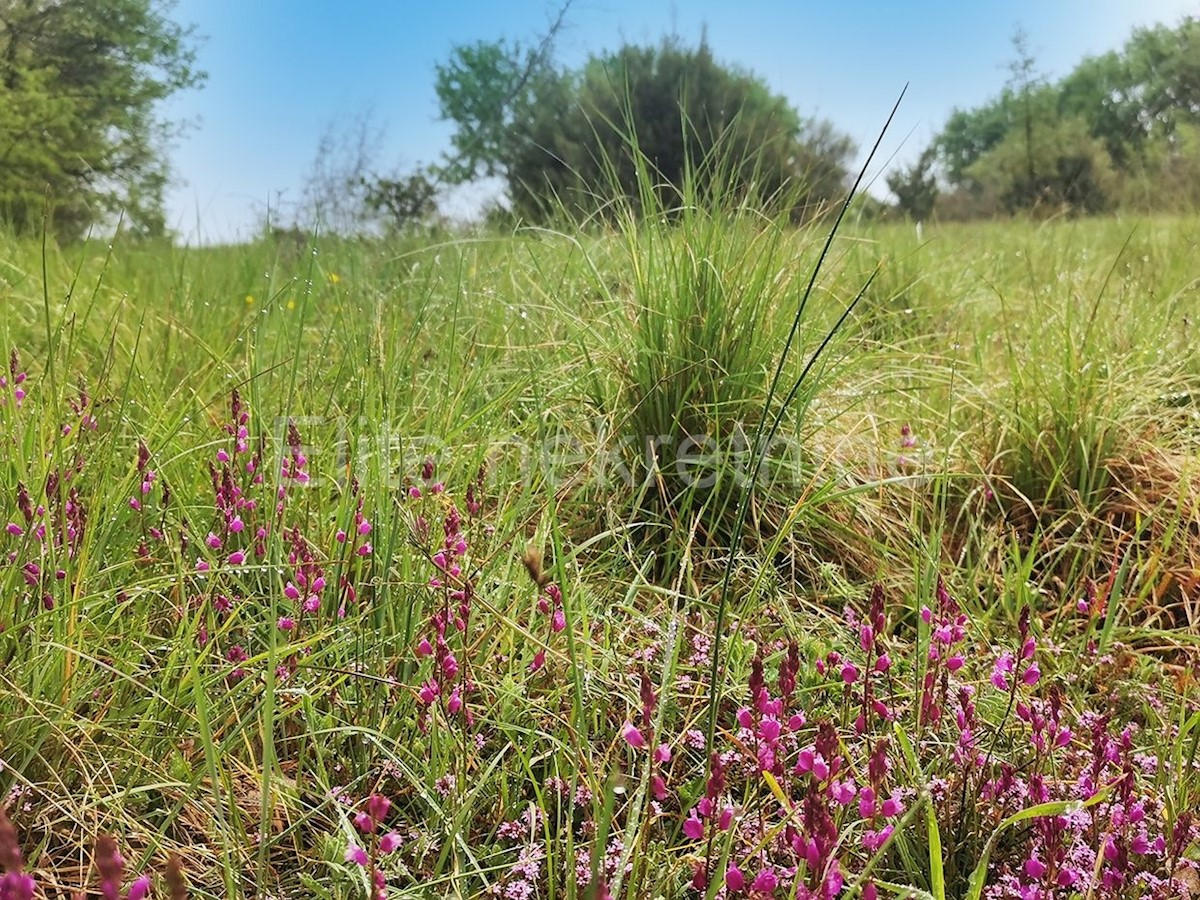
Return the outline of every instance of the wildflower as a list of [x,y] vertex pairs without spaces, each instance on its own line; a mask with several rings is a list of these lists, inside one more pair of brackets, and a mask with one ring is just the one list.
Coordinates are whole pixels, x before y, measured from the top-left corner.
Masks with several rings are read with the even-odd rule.
[[1015,664],[1011,654],[1006,652],[996,659],[990,678],[991,683],[999,690],[1006,691],[1009,689],[1008,674],[1013,671]]
[[32,877],[23,872],[23,860],[15,829],[6,815],[3,804],[0,804],[0,874],[0,897],[13,900],[32,900],[36,885]]
[[742,890],[745,884],[745,878],[743,874],[736,864],[731,863],[727,866],[724,878],[726,887],[731,891],[737,892]]
[[849,804],[853,799],[858,791],[853,781],[847,780],[845,781],[836,781],[830,784],[829,791],[831,797],[839,804],[844,806]]
[[859,672],[857,668],[850,662],[846,662],[841,669],[841,678],[846,685],[852,685],[858,680]]
[[641,749],[646,746],[646,742],[645,738],[639,730],[630,722],[626,721],[622,727],[621,732],[621,736],[629,745],[635,749]]
[[391,802],[387,797],[381,794],[374,793],[369,796],[367,802],[367,813],[377,822],[382,822],[387,816],[390,810]]
[[775,891],[778,886],[778,879],[774,872],[769,869],[767,869],[759,873],[751,885],[750,889],[752,893],[758,893],[770,895]]
[[1024,671],[1021,676],[1022,683],[1029,687],[1036,684],[1040,677],[1040,670],[1036,662],[1032,662]]

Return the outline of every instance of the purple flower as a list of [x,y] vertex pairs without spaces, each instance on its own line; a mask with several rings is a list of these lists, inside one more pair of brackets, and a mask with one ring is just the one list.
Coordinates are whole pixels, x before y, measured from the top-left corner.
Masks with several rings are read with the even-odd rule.
[[1037,683],[1040,677],[1040,670],[1036,662],[1031,662],[1029,666],[1022,672],[1021,681],[1027,686],[1032,686]]
[[832,783],[829,788],[830,796],[840,805],[848,805],[853,799],[858,791],[853,781],[847,780],[845,781],[836,781]]
[[367,813],[377,822],[381,822],[387,817],[390,810],[391,802],[385,795],[374,793],[369,796],[367,803]]
[[778,885],[778,880],[774,872],[768,869],[760,872],[751,885],[751,893],[772,894],[776,889]]
[[735,892],[741,891],[745,884],[745,878],[742,872],[734,863],[730,863],[727,868],[725,874],[725,884],[728,889]]
[[629,745],[635,749],[643,749],[646,745],[646,740],[640,731],[630,722],[626,721],[622,727],[621,732],[621,736]]

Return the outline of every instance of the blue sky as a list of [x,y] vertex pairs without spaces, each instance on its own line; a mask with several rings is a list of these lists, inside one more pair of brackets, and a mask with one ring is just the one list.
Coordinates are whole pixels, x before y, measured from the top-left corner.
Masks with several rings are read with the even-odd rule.
[[[172,97],[163,114],[193,123],[171,150],[177,179],[168,196],[168,223],[189,241],[227,241],[252,236],[268,204],[297,200],[322,134],[332,127],[352,134],[355,122],[367,115],[383,136],[376,149],[382,171],[435,160],[448,148],[449,125],[438,121],[433,69],[457,44],[503,37],[529,40],[542,32],[558,6],[553,0],[445,0],[441,2],[382,0],[179,0],[172,15],[202,35],[198,64],[210,74],[205,88]],[[559,60],[570,65],[625,41],[654,42],[670,31],[693,43],[705,28],[718,59],[752,70],[804,114],[829,118],[866,152],[905,82],[910,90],[885,144],[884,157],[907,162],[926,146],[954,107],[972,107],[998,92],[1006,81],[1014,28],[1025,28],[1044,74],[1060,77],[1084,56],[1119,47],[1134,27],[1159,22],[1176,23],[1183,14],[1200,12],[1193,0],[789,0],[575,0],[557,45]],[[456,200],[459,209],[471,207],[474,196]]]

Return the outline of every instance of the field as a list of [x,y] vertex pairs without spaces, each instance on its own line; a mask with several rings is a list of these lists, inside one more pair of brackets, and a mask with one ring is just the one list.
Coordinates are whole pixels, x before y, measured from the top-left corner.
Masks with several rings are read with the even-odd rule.
[[744,214],[683,213],[675,219],[586,232],[428,236],[375,244],[282,237],[245,246],[189,249],[117,239],[60,248],[0,239],[0,709],[0,859],[13,899],[32,876],[41,897],[68,896],[102,875],[107,896],[228,897],[500,896],[505,898],[728,897],[1112,898],[1200,896],[1200,339],[1200,219],[1101,219],[907,227],[846,222],[823,254],[829,223],[796,229]]

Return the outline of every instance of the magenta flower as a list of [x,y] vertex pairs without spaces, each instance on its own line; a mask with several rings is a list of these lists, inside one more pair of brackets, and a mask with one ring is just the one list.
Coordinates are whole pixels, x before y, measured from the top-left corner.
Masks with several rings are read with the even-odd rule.
[[377,822],[382,822],[388,815],[390,810],[391,802],[385,795],[374,793],[368,797],[367,806],[367,813]]
[[760,872],[751,885],[751,893],[771,894],[778,888],[778,880],[774,872],[768,869]]
[[1004,653],[995,661],[990,678],[991,683],[999,690],[1006,691],[1009,689],[1008,674],[1012,672],[1014,668],[1014,660],[1010,653]]
[[426,705],[431,705],[435,700],[439,694],[439,688],[435,681],[431,680],[424,683],[421,687],[418,693],[419,699]]
[[844,806],[849,804],[854,798],[857,792],[856,785],[851,781],[836,781],[832,783],[829,788],[830,796],[839,804]]
[[621,732],[621,736],[629,745],[635,749],[643,749],[646,745],[646,740],[640,731],[630,722],[626,721],[622,727]]
[[1021,682],[1027,686],[1032,686],[1037,683],[1040,677],[1040,670],[1036,662],[1030,663],[1021,676]]
[[149,895],[152,882],[151,876],[147,874],[143,874],[136,879],[131,885],[127,894],[127,900],[145,900]]
[[347,849],[345,855],[346,862],[352,863],[364,868],[369,865],[369,858],[366,852],[362,847],[352,844]]
[[698,841],[703,839],[705,830],[702,820],[694,813],[684,822],[683,829],[686,836],[692,840]]
[[393,852],[401,846],[402,840],[399,834],[395,832],[389,832],[380,838],[379,847],[380,852],[384,854],[389,854]]
[[902,802],[895,794],[882,802],[881,809],[882,815],[886,817],[893,817],[901,815],[904,811],[904,807]]
[[745,884],[745,878],[742,872],[733,862],[727,866],[724,879],[726,887],[730,890],[736,892],[741,891]]

